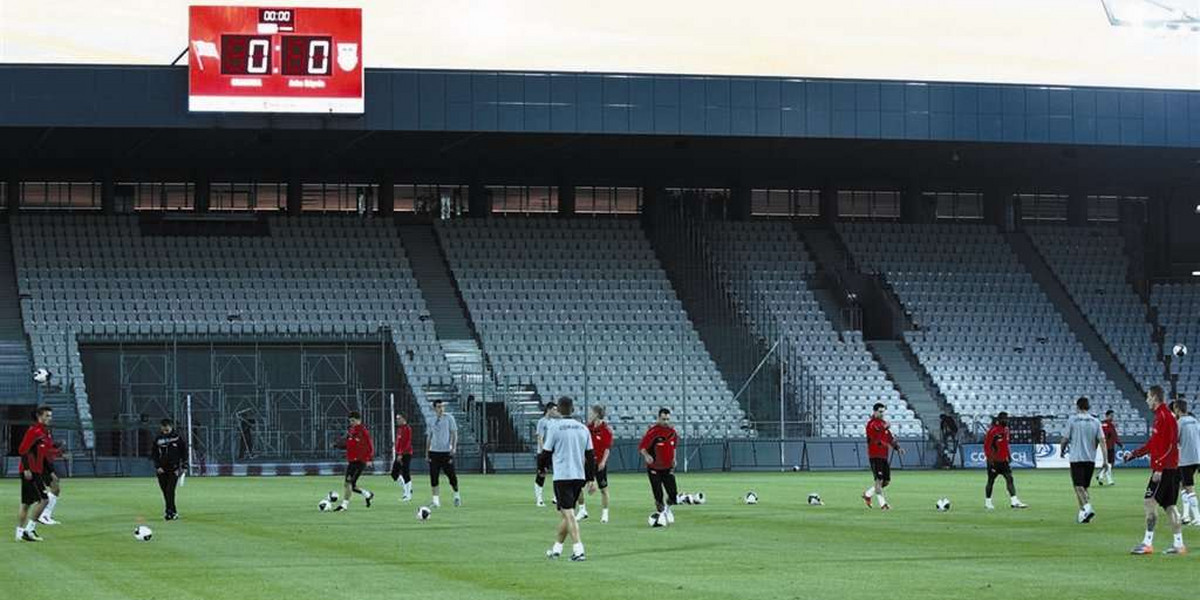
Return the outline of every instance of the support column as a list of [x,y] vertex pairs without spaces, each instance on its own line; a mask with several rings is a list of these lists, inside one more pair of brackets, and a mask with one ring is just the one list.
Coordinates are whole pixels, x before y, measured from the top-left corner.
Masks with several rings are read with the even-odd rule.
[[7,192],[5,200],[7,209],[9,213],[15,213],[19,210],[20,202],[20,180],[13,177],[7,180],[6,184]]
[[1073,190],[1068,194],[1067,213],[1067,221],[1069,225],[1079,226],[1086,225],[1087,221],[1087,198],[1085,193],[1080,190]]
[[833,223],[837,221],[838,214],[837,205],[837,190],[835,186],[829,185],[824,185],[819,192],[819,201],[820,219],[824,222],[829,223]]
[[210,205],[210,182],[207,177],[201,177],[197,179],[194,190],[194,202],[195,206],[194,210],[197,212],[208,212]]
[[557,189],[558,199],[559,204],[558,213],[563,216],[574,216],[576,213],[576,201],[575,186],[560,184]]
[[468,192],[468,206],[469,216],[473,218],[481,218],[491,216],[492,206],[491,199],[487,189],[482,183],[477,182],[473,182],[469,185]]
[[900,207],[900,218],[903,223],[925,224],[937,222],[937,203],[936,196],[925,196],[919,183],[911,183],[901,188]]
[[1015,218],[1016,212],[1012,190],[1000,187],[993,187],[983,190],[983,209],[985,222],[998,227],[1003,231],[1014,231],[1017,222]]
[[105,174],[101,181],[100,197],[101,203],[101,212],[104,214],[114,214],[116,211],[116,204],[115,183],[111,174]]
[[747,221],[751,218],[752,212],[752,192],[751,187],[739,184],[731,188],[731,192],[729,218],[732,221]]
[[290,215],[298,215],[302,212],[303,204],[302,200],[303,196],[303,183],[297,178],[292,178],[287,182],[286,191],[286,212]]
[[391,216],[394,212],[394,178],[390,175],[384,175],[378,179],[377,206],[377,211],[379,215],[384,217]]

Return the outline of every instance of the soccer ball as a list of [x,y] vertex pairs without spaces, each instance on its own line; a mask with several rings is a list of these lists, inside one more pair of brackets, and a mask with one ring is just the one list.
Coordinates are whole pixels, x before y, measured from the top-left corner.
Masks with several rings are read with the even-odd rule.
[[758,498],[757,494],[753,491],[748,491],[744,497],[744,503],[748,505],[754,505],[758,503]]
[[692,498],[693,504],[702,505],[706,503],[706,497],[703,492],[699,492],[691,496]]
[[819,506],[824,504],[819,494],[815,493],[809,493],[807,499],[807,503],[810,505],[817,505]]
[[951,502],[949,498],[941,498],[936,501],[935,506],[936,510],[940,512],[948,512],[951,508]]
[[141,525],[136,527],[133,533],[134,540],[145,542],[150,541],[153,535],[152,529],[144,525]]
[[326,499],[331,503],[336,504],[340,498],[338,493],[334,491],[330,491],[327,495]]
[[798,465],[793,465],[791,469],[793,472],[797,472],[801,471],[801,467]]
[[1178,358],[1182,358],[1186,356],[1188,352],[1187,346],[1181,343],[1173,345],[1172,351],[1173,355]]
[[32,377],[35,383],[44,384],[48,382],[51,376],[51,374],[47,369],[43,368],[38,368],[33,371]]
[[678,497],[678,504],[690,505],[696,503],[692,495],[688,494],[680,494]]
[[428,520],[432,513],[431,509],[425,506],[423,506],[418,509],[416,513],[416,517],[418,520],[423,522]]
[[328,512],[332,507],[331,502],[327,499],[322,499],[318,504],[318,509],[322,512]]
[[666,527],[668,523],[666,516],[663,513],[655,512],[648,517],[648,525],[653,528]]

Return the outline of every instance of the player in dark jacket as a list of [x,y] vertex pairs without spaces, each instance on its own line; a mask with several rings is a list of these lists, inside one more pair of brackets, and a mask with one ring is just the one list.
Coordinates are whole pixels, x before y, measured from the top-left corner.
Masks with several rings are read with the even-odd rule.
[[186,439],[175,431],[173,422],[169,419],[163,419],[160,424],[160,432],[156,438],[152,452],[152,457],[165,506],[164,519],[168,521],[179,519],[176,505],[176,489],[181,477],[185,474],[188,467],[188,451]]

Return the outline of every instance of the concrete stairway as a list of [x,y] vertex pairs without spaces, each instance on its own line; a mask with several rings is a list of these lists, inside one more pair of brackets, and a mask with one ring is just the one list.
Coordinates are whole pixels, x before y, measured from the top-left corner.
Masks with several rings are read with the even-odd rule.
[[877,361],[896,385],[901,394],[932,437],[940,437],[940,415],[945,414],[955,415],[953,411],[905,341],[901,340],[878,340],[866,342],[867,346]]
[[433,228],[427,225],[407,225],[399,227],[400,237],[415,277],[434,323],[435,331],[439,340],[473,340],[472,329],[469,318],[461,299]]
[[1112,353],[1072,299],[1066,289],[1046,263],[1026,233],[1020,231],[1004,233],[1005,237],[1019,259],[1031,274],[1034,280],[1054,305],[1077,339],[1106,375],[1116,386],[1131,404],[1149,418],[1149,412],[1134,380]]
[[[472,442],[493,444],[497,438],[523,439],[531,414],[538,414],[536,399],[530,400],[529,395],[536,397],[536,392],[498,382],[490,361],[476,332],[434,228],[428,225],[404,225],[399,227],[400,236],[419,287],[434,323],[434,329],[453,377],[458,394],[456,401],[456,418],[471,429]],[[480,403],[504,402],[508,417],[507,421],[488,418]],[[497,426],[512,429],[511,435],[494,431]],[[463,406],[458,410],[459,401]]]
[[817,297],[822,307],[835,324],[842,323],[838,328],[862,330],[867,339],[899,339],[903,332],[916,328],[914,323],[886,281],[879,274],[860,272],[837,231],[827,226],[797,225],[797,230],[807,250],[819,267],[814,280],[814,291],[825,289],[824,295],[818,292]]

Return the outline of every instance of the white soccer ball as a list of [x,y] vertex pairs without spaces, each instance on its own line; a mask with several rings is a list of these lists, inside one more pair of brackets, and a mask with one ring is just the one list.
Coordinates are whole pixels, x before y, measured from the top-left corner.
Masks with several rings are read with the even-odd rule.
[[336,504],[340,498],[338,493],[334,491],[330,491],[327,495],[326,500],[331,503]]
[[332,509],[332,505],[328,499],[322,499],[318,504],[318,509],[322,512],[327,512]]
[[936,510],[940,512],[948,512],[951,508],[951,502],[949,498],[944,497],[937,500],[935,504]]
[[801,471],[801,467],[798,465],[793,465],[791,469],[793,472],[797,472]]
[[753,491],[748,491],[744,497],[744,503],[748,505],[754,505],[758,503],[758,498],[757,494]]
[[695,504],[693,496],[689,494],[680,494],[677,499],[678,503],[681,504],[688,505]]
[[815,505],[819,506],[824,504],[819,494],[815,493],[809,493],[807,499],[807,503],[810,505]]
[[668,523],[666,516],[663,513],[655,512],[648,517],[648,525],[653,528],[662,527],[666,527]]
[[141,525],[136,527],[133,533],[135,540],[143,542],[151,541],[153,534],[151,529],[145,525]]
[[48,382],[51,376],[51,374],[47,369],[43,368],[39,368],[34,370],[32,375],[34,382],[40,384],[44,384]]
[[432,512],[430,508],[426,506],[421,506],[416,512],[416,517],[418,520],[423,522],[428,520],[431,516]]
[[1181,343],[1173,345],[1172,351],[1173,355],[1178,358],[1182,358],[1186,356],[1188,352],[1187,346]]
[[695,504],[702,505],[706,503],[706,495],[702,492],[698,492],[692,496],[693,502]]

